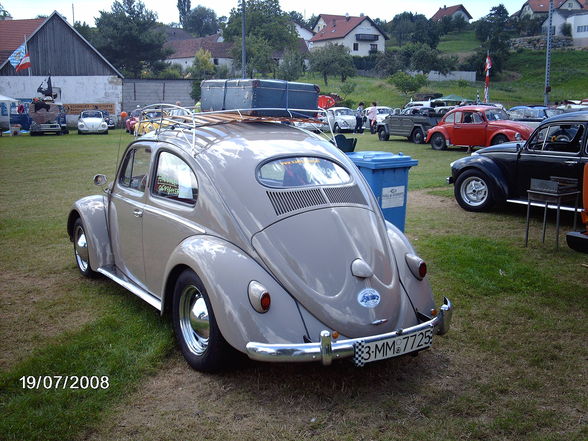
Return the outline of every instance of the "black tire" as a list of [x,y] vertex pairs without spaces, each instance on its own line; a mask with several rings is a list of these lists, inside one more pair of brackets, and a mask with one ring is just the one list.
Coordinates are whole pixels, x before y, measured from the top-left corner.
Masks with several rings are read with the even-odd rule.
[[73,226],[73,235],[74,255],[77,266],[82,275],[89,278],[94,278],[99,274],[91,269],[89,258],[89,246],[83,223],[81,219],[77,218]]
[[454,195],[459,205],[464,209],[468,211],[477,212],[486,211],[493,207],[496,203],[498,198],[497,191],[491,179],[484,173],[478,170],[467,170],[458,176],[455,183],[454,190]]
[[107,135],[108,135],[109,132],[108,129],[107,130],[102,133],[102,134]]
[[389,133],[387,131],[384,127],[380,127],[378,131],[378,137],[380,141],[388,141],[390,137]]
[[[188,364],[196,370],[204,372],[216,372],[229,366],[236,352],[226,341],[219,330],[207,292],[200,278],[191,270],[184,270],[176,281],[173,296],[172,319],[174,332],[181,351]],[[195,325],[200,329],[194,329]]]
[[340,126],[336,123],[335,123],[333,128],[333,132],[336,133],[340,133],[341,131]]
[[78,135],[82,135],[84,133],[82,131],[78,130],[77,133],[78,131]]
[[423,132],[421,128],[415,128],[412,133],[411,135],[412,141],[416,144],[422,144],[424,141],[425,137]]
[[433,150],[446,150],[447,148],[447,143],[445,138],[442,133],[437,132],[432,135],[432,136],[430,140],[430,143]]
[[492,145],[496,145],[504,143],[509,142],[508,138],[505,135],[499,134],[492,139],[491,144]]

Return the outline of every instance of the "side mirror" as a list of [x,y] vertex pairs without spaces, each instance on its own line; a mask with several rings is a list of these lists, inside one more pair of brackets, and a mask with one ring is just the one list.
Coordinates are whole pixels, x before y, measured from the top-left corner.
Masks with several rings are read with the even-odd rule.
[[103,174],[96,174],[93,179],[94,185],[98,186],[102,186],[106,185],[107,181],[107,177]]

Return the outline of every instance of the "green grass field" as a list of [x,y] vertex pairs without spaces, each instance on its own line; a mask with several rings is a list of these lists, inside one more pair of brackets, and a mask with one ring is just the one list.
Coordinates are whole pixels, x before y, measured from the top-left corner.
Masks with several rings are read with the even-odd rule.
[[459,33],[453,32],[442,36],[437,49],[444,54],[462,54],[475,51],[480,46],[480,42],[476,39],[474,30],[470,30]]
[[[65,228],[68,210],[75,199],[100,191],[91,183],[94,173],[105,173],[112,179],[118,153],[132,138],[117,130],[106,136],[18,137],[0,138],[0,293],[0,438],[4,440],[136,440],[185,439],[376,440],[583,440],[587,438],[587,310],[588,269],[582,266],[587,257],[565,247],[554,250],[552,216],[547,243],[539,242],[540,214],[533,216],[530,246],[523,248],[524,209],[509,206],[489,213],[468,213],[457,207],[445,182],[450,162],[466,154],[462,150],[433,151],[429,146],[411,144],[397,137],[386,143],[369,134],[358,135],[358,150],[382,150],[409,155],[420,162],[410,172],[406,232],[419,254],[428,261],[429,275],[438,303],[445,294],[456,304],[453,326],[448,336],[436,339],[434,347],[416,357],[395,359],[356,369],[349,363],[337,363],[329,368],[312,365],[275,365],[252,363],[219,375],[204,375],[190,370],[177,353],[168,322],[149,306],[107,279],[84,280],[77,270]],[[21,377],[43,375],[109,376],[109,388],[97,390],[23,389]],[[562,235],[569,227],[572,218],[563,216]]]

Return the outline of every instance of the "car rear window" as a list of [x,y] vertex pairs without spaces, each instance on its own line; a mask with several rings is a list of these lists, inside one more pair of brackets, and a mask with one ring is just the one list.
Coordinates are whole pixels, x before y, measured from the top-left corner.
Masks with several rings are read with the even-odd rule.
[[258,169],[257,178],[262,185],[271,187],[286,188],[306,186],[327,185],[334,185],[347,183],[351,181],[351,178],[347,171],[337,164],[329,160],[323,158],[309,157],[290,157],[276,159],[265,163]]

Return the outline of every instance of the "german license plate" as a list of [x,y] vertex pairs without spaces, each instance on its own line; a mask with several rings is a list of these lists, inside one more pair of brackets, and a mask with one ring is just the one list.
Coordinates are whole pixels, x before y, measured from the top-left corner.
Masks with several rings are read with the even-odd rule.
[[373,342],[363,342],[355,344],[355,350],[356,354],[355,358],[357,364],[363,364],[398,356],[430,347],[432,345],[433,333],[432,327],[409,334],[404,334]]

